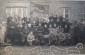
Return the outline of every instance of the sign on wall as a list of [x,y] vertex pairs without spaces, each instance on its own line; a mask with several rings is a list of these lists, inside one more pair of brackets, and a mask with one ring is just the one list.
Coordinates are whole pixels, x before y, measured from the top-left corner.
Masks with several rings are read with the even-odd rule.
[[48,16],[49,12],[49,5],[36,4],[36,3],[31,2],[31,12],[33,12],[34,16],[38,16],[40,18],[46,18]]

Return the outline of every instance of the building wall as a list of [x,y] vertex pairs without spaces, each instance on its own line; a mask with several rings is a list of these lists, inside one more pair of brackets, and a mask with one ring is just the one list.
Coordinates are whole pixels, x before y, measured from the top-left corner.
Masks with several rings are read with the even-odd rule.
[[59,10],[64,7],[68,7],[70,9],[70,13],[69,16],[70,14],[69,19],[70,21],[82,18],[80,16],[82,5],[81,3],[76,1],[77,2],[71,1],[69,2],[57,2],[53,4],[50,5],[50,12],[48,13],[52,14],[57,15],[55,14],[59,15],[60,11],[59,13]]
[[[69,16],[70,14],[69,19],[70,21],[77,20],[81,18],[80,14],[81,12],[81,7],[82,9],[85,5],[85,3],[84,2],[74,1],[63,1],[62,3],[62,1],[48,2],[41,2],[43,1],[39,2],[35,2],[35,1],[33,2],[41,4],[45,4],[49,5],[49,15],[53,14],[54,16],[57,15],[59,16],[60,14],[59,10],[63,7],[67,7],[70,8],[70,12]],[[19,6],[24,7],[28,7],[28,9],[30,9],[29,6],[28,6],[30,1],[26,0],[22,1],[24,0],[14,1],[14,0],[11,2],[10,0],[9,2],[5,0],[2,0],[4,1],[0,2],[0,19],[2,20],[6,20],[6,7]]]
[[5,21],[6,21],[7,16],[6,13],[6,8],[9,7],[27,7],[30,11],[30,3],[28,2],[18,2],[20,1],[16,2],[7,2],[9,1],[5,2],[7,1],[2,2],[4,1],[0,2],[0,22]]
[[[83,9],[85,5],[85,1],[59,1],[61,0],[57,1],[59,0],[54,1],[56,0],[51,1],[53,0],[45,2],[41,2],[38,4],[44,4],[49,5],[49,15],[53,15],[51,14],[55,15],[53,16],[58,15],[59,17],[60,13],[63,13],[59,11],[61,8],[66,7],[70,9],[69,16],[69,20],[71,21],[75,20],[79,20],[79,19],[83,18],[83,16],[82,18],[80,13],[82,12],[82,7]],[[37,1],[36,3],[38,3]]]

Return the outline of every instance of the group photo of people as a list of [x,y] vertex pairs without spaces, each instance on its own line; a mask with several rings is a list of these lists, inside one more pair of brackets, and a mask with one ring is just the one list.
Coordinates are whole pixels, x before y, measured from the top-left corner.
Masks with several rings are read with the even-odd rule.
[[68,21],[70,20],[62,17],[64,16],[56,16],[58,15],[54,16],[52,15],[48,17],[48,21],[47,22],[44,18],[43,20],[37,17],[35,18],[31,17],[29,18],[25,17],[21,18],[17,16],[11,17],[12,16],[7,17],[7,24],[6,31],[5,35],[4,42],[7,43],[14,45],[29,45],[27,46],[34,45],[48,45],[46,46],[55,45],[76,45],[78,43],[84,43],[84,40],[85,36],[84,38],[85,33],[84,35],[85,31],[85,20],[83,19],[79,20],[79,22],[75,21],[72,23]]

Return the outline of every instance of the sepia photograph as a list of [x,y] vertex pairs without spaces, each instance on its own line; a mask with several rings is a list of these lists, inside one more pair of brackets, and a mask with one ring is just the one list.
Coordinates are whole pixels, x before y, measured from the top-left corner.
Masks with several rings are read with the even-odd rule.
[[85,54],[85,1],[83,0],[0,0],[0,55],[50,55],[69,54],[75,55],[76,54]]

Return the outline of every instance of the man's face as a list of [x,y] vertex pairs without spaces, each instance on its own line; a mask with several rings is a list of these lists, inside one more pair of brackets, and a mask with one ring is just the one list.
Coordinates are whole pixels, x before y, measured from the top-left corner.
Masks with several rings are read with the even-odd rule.
[[46,27],[47,27],[47,25],[43,26]]
[[59,19],[56,20],[59,21]]
[[49,20],[52,22],[53,20],[54,19]]
[[48,26],[51,28],[52,26],[53,25]]
[[29,29],[31,26],[31,24],[28,24]]
[[27,26],[25,26],[25,29],[27,29]]
[[33,34],[33,32],[30,32],[30,34]]
[[62,20],[65,21],[65,19]]
[[41,23],[39,23],[39,26],[41,26]]
[[56,24],[54,24],[54,27],[56,27]]

